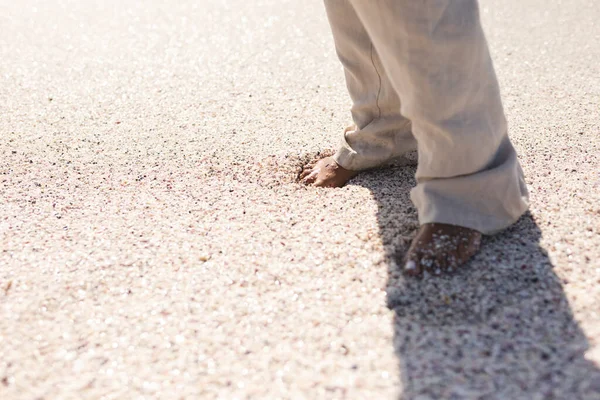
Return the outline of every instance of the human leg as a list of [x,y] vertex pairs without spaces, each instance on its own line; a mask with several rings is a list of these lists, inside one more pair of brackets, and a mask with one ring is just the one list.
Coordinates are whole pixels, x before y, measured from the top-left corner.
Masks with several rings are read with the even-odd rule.
[[[384,70],[376,50],[349,1],[324,0],[338,56],[343,65],[348,91],[353,103],[351,111],[354,127],[345,131],[341,146],[334,156],[307,167],[300,177],[311,178],[308,183],[314,183],[318,186],[342,186],[349,177],[356,175],[349,171],[358,171],[379,166],[390,160],[416,148],[416,141],[412,135],[410,121],[400,114],[400,100]],[[341,180],[334,178],[342,176]]]
[[[412,121],[412,131],[418,143],[419,163],[416,175],[417,185],[410,194],[418,210],[421,229],[408,255],[407,268],[416,265],[417,274],[422,268],[422,262],[436,270],[459,265],[477,250],[480,235],[474,233],[492,234],[510,225],[527,209],[527,191],[515,151],[509,139],[497,81],[479,18],[477,0],[380,0],[373,2],[350,0],[357,14],[378,52],[387,75],[402,101],[400,112]],[[465,237],[469,242],[468,251],[460,257],[458,246]]]

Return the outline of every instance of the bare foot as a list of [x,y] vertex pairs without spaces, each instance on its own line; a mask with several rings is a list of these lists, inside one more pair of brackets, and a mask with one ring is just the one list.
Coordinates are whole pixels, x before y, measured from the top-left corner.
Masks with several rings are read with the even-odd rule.
[[445,224],[432,223],[422,225],[412,243],[405,258],[404,273],[411,276],[418,276],[424,271],[437,275],[445,271],[451,272],[461,266],[479,250],[482,236],[480,232],[467,228]]
[[342,167],[331,157],[327,157],[317,161],[313,161],[305,166],[299,176],[299,180],[304,184],[311,185],[318,187],[343,187],[349,180],[357,175],[359,171],[351,171]]

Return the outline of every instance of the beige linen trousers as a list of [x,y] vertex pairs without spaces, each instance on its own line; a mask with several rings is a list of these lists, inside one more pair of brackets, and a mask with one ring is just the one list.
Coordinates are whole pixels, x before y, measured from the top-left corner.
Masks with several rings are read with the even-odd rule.
[[516,153],[509,139],[498,84],[480,21],[477,0],[324,0],[338,55],[344,67],[347,87],[353,103],[351,113],[357,129],[345,133],[343,143],[333,158],[348,170],[363,170],[381,165],[411,150],[418,150],[417,186],[411,191],[411,198],[417,209],[421,224],[436,222],[463,226],[488,234],[498,232],[515,222],[528,208],[528,193]]

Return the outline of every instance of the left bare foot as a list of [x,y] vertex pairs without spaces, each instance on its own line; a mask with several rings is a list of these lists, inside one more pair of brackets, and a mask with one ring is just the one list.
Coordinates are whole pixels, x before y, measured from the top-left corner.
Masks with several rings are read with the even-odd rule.
[[445,271],[451,272],[465,263],[479,250],[482,236],[480,232],[467,228],[445,224],[431,223],[422,225],[412,243],[405,258],[404,267],[404,273],[411,276],[418,276],[424,271],[437,275]]
[[318,187],[343,187],[349,180],[357,175],[359,171],[354,171],[348,170],[342,167],[331,157],[327,157],[305,165],[299,177],[301,182],[307,185],[312,185]]

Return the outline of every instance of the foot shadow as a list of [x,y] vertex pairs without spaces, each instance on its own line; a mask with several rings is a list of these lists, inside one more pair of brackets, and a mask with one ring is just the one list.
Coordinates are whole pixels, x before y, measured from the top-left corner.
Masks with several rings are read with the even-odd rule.
[[481,252],[458,273],[445,277],[404,278],[394,260],[394,254],[405,251],[418,225],[416,211],[410,202],[409,191],[414,185],[415,166],[396,166],[367,173],[354,180],[355,184],[369,188],[378,204],[378,221],[388,267],[387,295],[389,308],[394,311],[394,349],[399,359],[402,385],[401,399],[600,399],[600,368],[583,357],[589,346],[587,339],[574,318],[558,277],[554,274],[552,263],[539,243],[541,231],[531,214],[526,214],[517,223],[502,234],[484,239]]

